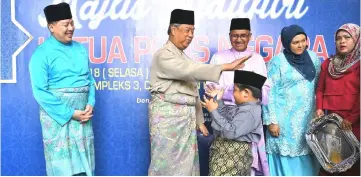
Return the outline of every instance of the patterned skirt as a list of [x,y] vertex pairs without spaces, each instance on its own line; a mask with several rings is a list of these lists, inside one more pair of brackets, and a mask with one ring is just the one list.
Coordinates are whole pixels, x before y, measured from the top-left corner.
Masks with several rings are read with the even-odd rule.
[[[48,176],[71,176],[76,174],[85,173],[89,176],[94,174],[95,165],[94,150],[94,138],[91,120],[84,124],[82,124],[77,121],[72,119],[63,126],[59,124],[53,119],[40,107],[40,118],[43,136],[44,149],[46,164],[46,171]],[[86,106],[88,98],[89,87],[72,88],[54,89],[50,90],[54,95],[70,107],[79,110],[84,110]]]
[[252,144],[245,142],[239,142],[232,140],[225,139],[218,136],[212,143],[210,152],[209,171],[210,176],[251,176],[251,166],[253,161],[252,152]]
[[199,176],[199,161],[196,131],[196,118],[195,109],[196,97],[180,94],[165,95],[163,94],[152,94],[152,99],[149,105],[149,118],[151,149],[151,161],[148,172],[148,175],[153,176],[174,176],[172,175],[181,176]]

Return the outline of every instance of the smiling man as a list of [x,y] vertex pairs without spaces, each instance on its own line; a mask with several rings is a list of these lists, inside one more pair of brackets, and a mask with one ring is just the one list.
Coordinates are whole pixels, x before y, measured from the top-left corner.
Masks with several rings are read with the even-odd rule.
[[213,65],[193,62],[184,52],[191,42],[194,35],[194,12],[180,9],[176,9],[172,11],[168,32],[169,38],[166,44],[154,54],[150,70],[150,84],[151,100],[149,104],[149,120],[151,147],[151,161],[148,173],[149,175],[166,176],[189,176],[194,175],[199,176],[199,168],[196,126],[199,126],[200,131],[206,136],[208,132],[204,125],[204,119],[197,86],[197,81],[218,81],[222,71],[233,71],[243,67],[242,63],[247,57],[242,58],[226,64]]
[[38,46],[31,58],[29,65],[30,75],[33,93],[36,100],[40,106],[40,120],[42,128],[46,165],[46,173],[50,176],[94,175],[95,164],[94,151],[94,138],[91,118],[93,114],[93,109],[95,102],[95,91],[94,80],[89,71],[88,51],[79,43],[72,40],[74,29],[74,24],[69,4],[64,3],[54,5],[50,5],[44,8],[44,12],[48,23],[48,28],[52,35],[42,44]]
[[[210,64],[219,64],[228,63],[245,56],[252,55],[245,63],[245,65],[242,70],[250,71],[267,77],[267,71],[265,63],[263,57],[257,53],[247,49],[248,44],[252,37],[250,21],[248,18],[233,18],[231,21],[230,28],[229,37],[232,47],[231,49],[226,50],[215,53],[212,58]],[[258,144],[254,143],[253,146],[253,157],[254,161],[252,165],[252,175],[263,175],[267,176],[269,173],[267,161],[264,144],[264,139],[263,134]],[[230,105],[235,105],[233,94],[233,90],[234,72],[223,72],[220,78],[218,85],[226,89],[223,98],[225,104]],[[263,105],[266,105],[268,102],[268,95],[271,85],[268,79],[262,87],[262,93],[261,100]],[[207,85],[211,85],[215,83],[207,82]]]

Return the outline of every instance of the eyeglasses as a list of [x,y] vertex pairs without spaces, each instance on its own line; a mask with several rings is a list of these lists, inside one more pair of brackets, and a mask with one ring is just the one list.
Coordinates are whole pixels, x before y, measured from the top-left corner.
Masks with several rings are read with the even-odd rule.
[[251,34],[239,34],[241,35],[235,34],[230,34],[230,35],[232,39],[232,40],[236,40],[236,39],[240,38],[244,40],[248,39],[249,38]]

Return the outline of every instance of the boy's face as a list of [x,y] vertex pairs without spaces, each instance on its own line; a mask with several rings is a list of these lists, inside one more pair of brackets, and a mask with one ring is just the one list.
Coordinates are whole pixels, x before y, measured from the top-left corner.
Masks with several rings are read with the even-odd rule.
[[245,89],[241,91],[235,84],[234,86],[234,90],[233,94],[235,101],[236,104],[241,104],[247,102],[249,102],[250,98],[252,98],[252,95],[250,91],[251,90]]

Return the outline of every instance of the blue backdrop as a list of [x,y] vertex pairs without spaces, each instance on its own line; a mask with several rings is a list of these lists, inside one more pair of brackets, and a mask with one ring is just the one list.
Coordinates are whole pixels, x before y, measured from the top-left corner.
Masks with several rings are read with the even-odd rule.
[[[281,50],[281,43],[279,39],[280,30],[286,25],[297,24],[304,27],[309,37],[310,48],[319,54],[321,61],[334,53],[334,33],[338,27],[345,23],[360,23],[360,0],[354,0],[249,0],[229,1],[211,0],[113,0],[67,0],[71,5],[76,27],[75,40],[81,41],[89,50],[92,72],[96,80],[96,102],[93,126],[95,131],[96,175],[146,175],[150,157],[147,103],[150,94],[146,91],[148,85],[149,67],[153,53],[165,43],[167,38],[167,30],[171,10],[178,8],[195,10],[196,24],[195,38],[186,52],[196,61],[207,63],[215,52],[229,48],[228,32],[231,18],[240,17],[247,17],[251,18],[253,38],[249,46],[264,57],[266,61]],[[2,175],[45,175],[45,165],[41,129],[39,118],[39,107],[32,95],[28,70],[29,59],[37,46],[49,36],[43,12],[43,8],[48,4],[62,2],[58,0],[38,0],[34,1],[22,0],[1,0],[1,33],[1,141],[1,169]]]

